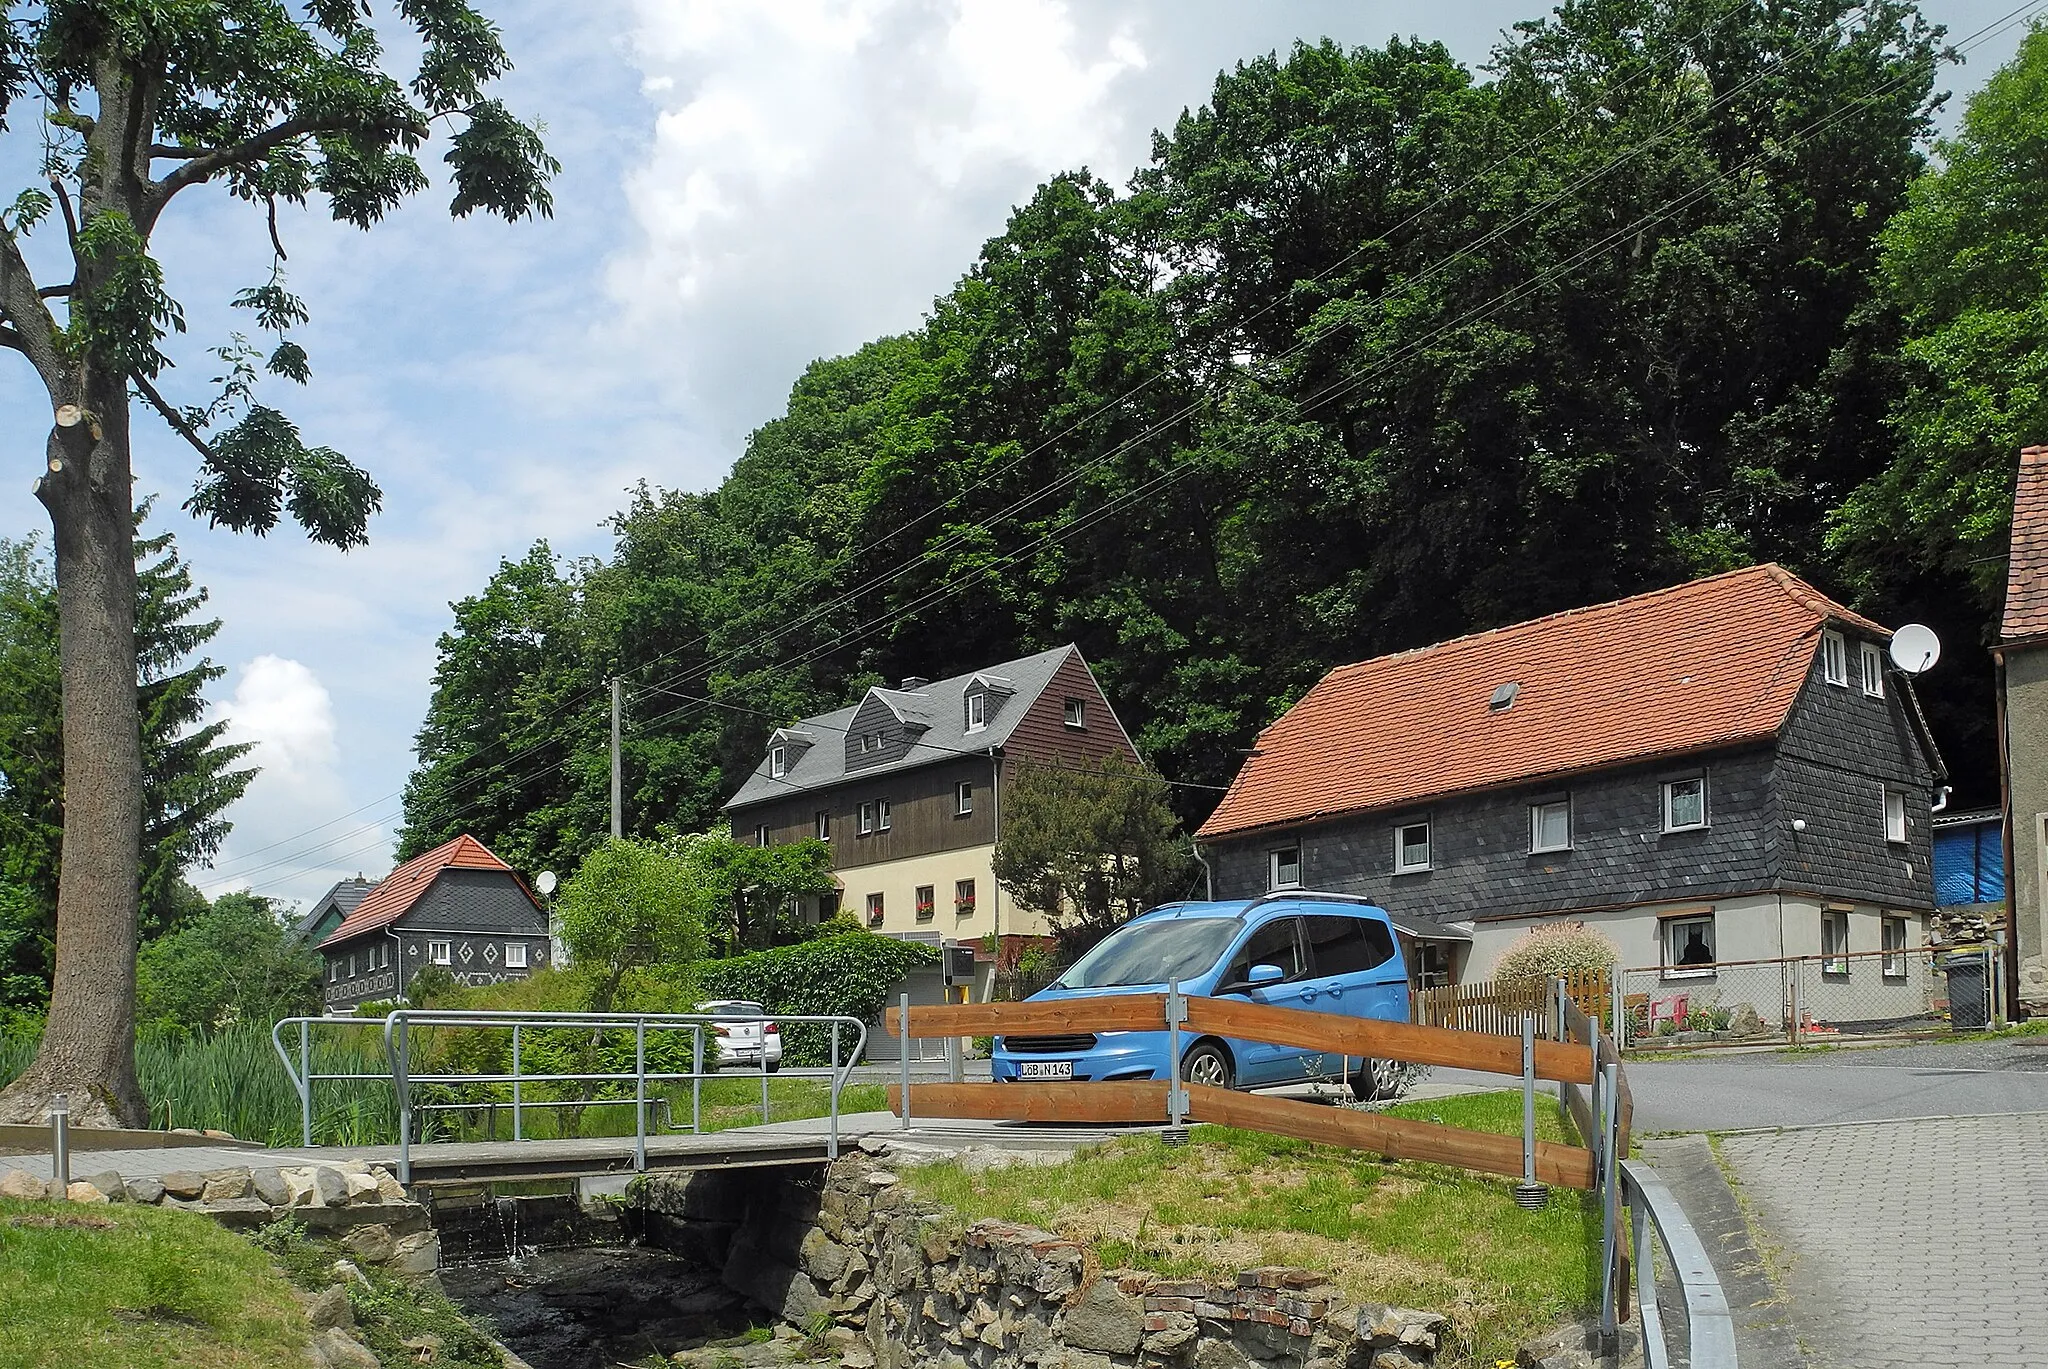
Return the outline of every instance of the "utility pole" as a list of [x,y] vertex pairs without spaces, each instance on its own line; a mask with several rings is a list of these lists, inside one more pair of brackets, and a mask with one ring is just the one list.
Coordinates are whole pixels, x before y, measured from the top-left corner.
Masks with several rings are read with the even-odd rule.
[[611,680],[611,722],[610,745],[611,772],[610,801],[610,823],[611,835],[614,839],[623,837],[622,804],[621,732],[622,698],[622,680],[616,674]]

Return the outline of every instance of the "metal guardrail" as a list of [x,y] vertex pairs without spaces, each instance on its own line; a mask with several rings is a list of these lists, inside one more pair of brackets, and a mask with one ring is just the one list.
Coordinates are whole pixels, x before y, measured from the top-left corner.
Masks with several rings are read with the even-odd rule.
[[1675,1272],[1686,1314],[1689,1369],[1737,1369],[1737,1351],[1733,1321],[1725,1296],[1704,1245],[1667,1187],[1650,1167],[1623,1159],[1619,1164],[1623,1194],[1632,1216],[1632,1236],[1640,1323],[1647,1369],[1667,1369],[1671,1362],[1658,1305],[1652,1227]]
[[[300,1102],[303,1145],[313,1147],[313,1085],[323,1081],[390,1079],[398,1108],[399,1181],[410,1182],[413,1117],[416,1111],[443,1110],[449,1105],[413,1103],[414,1086],[510,1086],[514,1142],[523,1141],[523,1112],[528,1107],[559,1106],[563,1100],[525,1101],[524,1089],[535,1084],[633,1084],[633,1097],[580,1099],[583,1106],[634,1106],[634,1169],[646,1170],[647,1110],[661,1095],[650,1097],[649,1085],[689,1082],[692,1096],[692,1123],[676,1131],[702,1132],[702,1081],[721,1077],[714,1053],[711,1070],[706,1070],[706,1030],[743,1024],[812,1025],[829,1028],[830,1053],[827,1067],[769,1067],[765,1046],[754,1063],[760,1079],[763,1124],[770,1120],[770,1078],[821,1078],[829,1081],[827,1152],[835,1160],[839,1152],[839,1100],[851,1072],[866,1047],[867,1024],[851,1016],[790,1014],[736,1015],[509,1011],[445,1011],[405,1008],[381,1018],[290,1017],[273,1024],[272,1041]],[[523,1036],[530,1030],[631,1031],[636,1060],[632,1071],[525,1072],[522,1062]],[[511,1072],[415,1073],[412,1052],[414,1030],[437,1028],[510,1030]],[[311,1055],[314,1028],[381,1028],[386,1072],[316,1072]],[[690,1035],[691,1069],[686,1071],[647,1068],[648,1033],[685,1032]],[[287,1027],[297,1027],[297,1068],[282,1035]],[[490,1106],[485,1100],[464,1107]]]

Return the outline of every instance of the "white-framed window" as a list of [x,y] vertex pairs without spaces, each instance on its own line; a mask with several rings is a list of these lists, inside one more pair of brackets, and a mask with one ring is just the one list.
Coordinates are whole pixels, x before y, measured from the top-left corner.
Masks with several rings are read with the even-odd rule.
[[918,922],[932,921],[935,915],[935,886],[917,886],[914,891],[915,918]]
[[1708,821],[1707,798],[1704,775],[1664,782],[1662,786],[1662,814],[1664,831],[1671,832],[1704,828]]
[[428,956],[430,964],[446,966],[452,964],[452,945],[450,941],[443,940],[428,942]]
[[1905,791],[1887,788],[1883,792],[1883,817],[1885,840],[1890,843],[1902,844],[1908,841],[1908,823]]
[[982,690],[976,690],[966,695],[966,731],[970,733],[977,732],[984,729],[986,725],[986,715],[987,693]]
[[1064,700],[1064,724],[1068,729],[1084,730],[1087,725],[1087,707],[1085,699],[1069,697]]
[[882,748],[882,734],[878,732],[862,733],[859,739],[859,749],[861,754],[868,754],[872,752],[879,752]]
[[504,964],[509,969],[522,969],[528,967],[528,945],[523,942],[507,942],[504,949]]
[[1824,679],[1827,684],[1837,686],[1847,686],[1848,680],[1846,642],[1842,634],[1833,630],[1825,630],[1822,635],[1821,653]]
[[1270,851],[1270,889],[1298,887],[1301,882],[1300,848],[1297,844]]
[[1828,908],[1821,911],[1821,936],[1822,970],[1823,974],[1845,976],[1849,974],[1849,910]]
[[1710,911],[1665,919],[1661,924],[1664,978],[1712,976],[1715,972],[1716,954],[1714,917]]
[[865,801],[860,804],[859,811],[859,834],[864,837],[871,834],[875,830],[876,806],[875,801]]
[[771,778],[781,778],[787,774],[787,754],[786,747],[780,743],[771,748],[769,756]]
[[830,810],[817,810],[814,816],[814,833],[817,840],[824,841],[830,839]]
[[1395,874],[1431,870],[1431,838],[1429,821],[1424,820],[1397,825],[1393,830]]
[[1568,798],[1530,804],[1529,812],[1529,850],[1533,853],[1569,850],[1572,844],[1571,825],[1571,806]]
[[755,831],[755,840],[757,847],[766,848],[770,843],[769,827],[765,824],[757,824]]
[[958,781],[954,787],[955,813],[957,817],[971,815],[973,811],[973,784],[969,781]]
[[350,978],[354,978],[357,973],[357,957],[355,953],[351,953],[348,958],[347,965],[347,973]]
[[1886,915],[1882,923],[1882,942],[1881,973],[1887,979],[1905,979],[1908,974],[1908,923],[1906,918]]
[[969,916],[976,910],[976,881],[970,878],[956,880],[955,897],[955,913],[959,916]]
[[340,978],[340,966],[339,962],[330,962],[328,967],[329,971],[329,983],[337,983]]
[[1883,652],[1875,643],[1863,642],[1859,648],[1862,692],[1865,696],[1879,698],[1884,697]]
[[872,892],[866,895],[866,910],[868,923],[871,927],[881,925],[884,919],[884,894],[880,892]]

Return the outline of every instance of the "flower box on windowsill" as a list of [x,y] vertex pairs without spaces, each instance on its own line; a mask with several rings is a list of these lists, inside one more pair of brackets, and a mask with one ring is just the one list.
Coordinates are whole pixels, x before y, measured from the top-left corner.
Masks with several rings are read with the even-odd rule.
[[957,916],[971,916],[975,910],[975,902],[969,898],[955,901],[955,912]]
[[935,914],[934,904],[924,903],[916,906],[916,917],[918,921],[928,921],[933,919]]
[[884,919],[883,915],[879,913],[871,913],[868,917],[867,922],[868,926],[872,928],[883,926]]

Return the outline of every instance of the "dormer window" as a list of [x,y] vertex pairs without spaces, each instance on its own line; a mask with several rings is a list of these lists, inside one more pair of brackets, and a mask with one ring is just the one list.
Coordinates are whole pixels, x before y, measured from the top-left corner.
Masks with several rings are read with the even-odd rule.
[[981,731],[986,727],[987,703],[987,692],[982,690],[977,690],[966,695],[966,721],[965,730],[969,733]]
[[787,748],[780,743],[770,748],[769,759],[769,769],[771,778],[783,778],[787,772]]
[[1842,634],[1831,629],[1822,633],[1821,653],[1824,679],[1827,684],[1837,686],[1847,686],[1848,674],[1846,642]]

